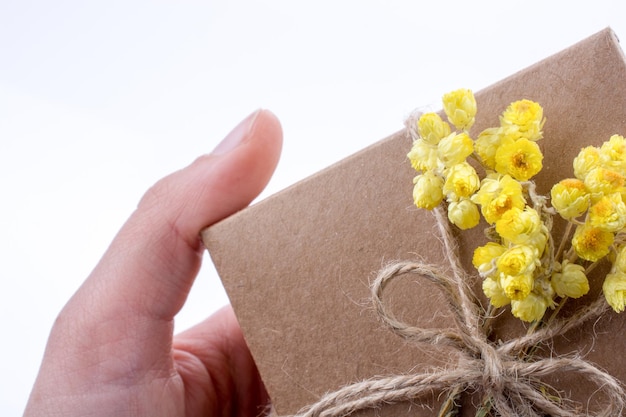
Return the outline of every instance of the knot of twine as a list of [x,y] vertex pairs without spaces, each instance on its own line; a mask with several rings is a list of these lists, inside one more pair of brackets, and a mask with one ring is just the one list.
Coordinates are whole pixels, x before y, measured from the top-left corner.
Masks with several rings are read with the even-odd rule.
[[[492,411],[499,416],[575,416],[590,415],[572,402],[548,397],[544,392],[546,386],[541,379],[558,371],[576,375],[597,385],[596,392],[604,393],[603,408],[595,416],[619,416],[626,405],[626,394],[619,380],[581,357],[555,356],[544,358],[525,358],[526,350],[579,326],[585,321],[596,318],[608,310],[608,305],[602,296],[568,318],[555,320],[533,332],[506,342],[495,343],[489,340],[484,324],[486,317],[467,283],[468,279],[460,263],[456,244],[448,223],[441,211],[435,210],[437,224],[447,256],[450,260],[450,273],[444,273],[430,265],[412,262],[398,262],[382,269],[371,286],[374,307],[383,323],[395,333],[411,343],[430,345],[435,348],[443,346],[450,347],[459,353],[459,361],[455,367],[431,370],[423,373],[378,377],[355,383],[325,395],[317,402],[298,413],[297,417],[323,417],[346,416],[361,410],[399,402],[424,400],[436,392],[458,393],[465,391],[481,391],[490,398]],[[441,289],[453,314],[457,329],[433,329],[414,327],[396,319],[383,302],[383,291],[392,280],[404,274],[414,274],[435,284]]]

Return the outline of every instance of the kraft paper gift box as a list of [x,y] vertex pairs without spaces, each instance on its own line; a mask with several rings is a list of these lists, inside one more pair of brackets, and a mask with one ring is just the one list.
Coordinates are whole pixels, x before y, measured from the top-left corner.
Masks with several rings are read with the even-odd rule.
[[[405,129],[273,196],[226,219],[203,232],[203,238],[224,285],[278,415],[290,415],[343,386],[376,377],[424,372],[440,367],[455,368],[455,352],[426,345],[411,345],[382,325],[370,303],[369,285],[381,268],[392,260],[423,260],[446,267],[448,261],[431,212],[415,208],[412,202],[412,181],[415,173],[406,157],[412,142]],[[486,127],[498,126],[498,117],[509,103],[524,98],[541,103],[545,116],[544,137],[539,143],[544,155],[544,168],[535,180],[539,192],[547,196],[553,183],[573,175],[572,161],[582,147],[600,144],[614,134],[626,134],[626,64],[616,36],[608,28],[571,47],[476,93],[478,112],[471,132],[473,138]],[[610,311],[551,342],[555,354],[578,354],[626,383],[626,315]],[[394,283],[384,299],[398,319],[428,329],[454,327],[452,316],[439,287],[411,275]],[[575,372],[563,372],[547,379],[562,395],[586,406],[605,400],[594,385]],[[434,389],[432,395],[409,402],[381,407],[369,412],[375,415],[435,415],[445,397]],[[482,226],[468,231],[456,232],[462,264],[469,273],[475,275],[471,260],[474,248],[485,243]],[[495,319],[492,340],[505,340],[525,333],[527,326],[506,311]],[[565,316],[597,295],[601,284],[592,284],[592,293],[574,302],[562,312]],[[467,393],[462,415],[473,415],[473,405],[480,400],[480,393]],[[474,276],[473,289],[483,304],[487,305],[479,278]],[[562,224],[556,224],[554,233],[562,232]]]

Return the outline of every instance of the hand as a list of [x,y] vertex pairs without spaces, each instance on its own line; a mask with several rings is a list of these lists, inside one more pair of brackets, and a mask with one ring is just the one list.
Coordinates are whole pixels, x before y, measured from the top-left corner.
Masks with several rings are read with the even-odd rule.
[[151,416],[259,416],[269,400],[233,313],[228,306],[188,331],[173,338],[173,319],[183,305],[200,266],[204,248],[198,234],[202,229],[245,207],[266,185],[278,161],[282,142],[281,126],[270,111],[260,110],[251,115],[237,126],[211,154],[200,157],[188,167],[161,180],[147,192],[92,273],[64,308],[53,326],[42,364],[25,412],[25,416]]

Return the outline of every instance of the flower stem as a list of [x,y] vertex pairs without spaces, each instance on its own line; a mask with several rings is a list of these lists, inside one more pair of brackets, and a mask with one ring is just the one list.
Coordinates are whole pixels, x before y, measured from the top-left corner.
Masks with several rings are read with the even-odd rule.
[[599,261],[595,261],[586,268],[584,272],[587,277],[598,265],[599,263]]
[[495,308],[490,302],[485,312],[483,321],[481,326],[487,338],[491,335],[492,327],[492,322],[494,318],[498,315],[500,308]]
[[548,325],[552,323],[555,319],[557,315],[565,304],[568,299],[568,297],[563,297],[551,315],[547,322]]
[[555,256],[555,260],[559,261],[558,260],[561,256],[564,250],[566,242],[567,242],[570,234],[574,225],[572,222],[568,222],[559,246],[559,247]]

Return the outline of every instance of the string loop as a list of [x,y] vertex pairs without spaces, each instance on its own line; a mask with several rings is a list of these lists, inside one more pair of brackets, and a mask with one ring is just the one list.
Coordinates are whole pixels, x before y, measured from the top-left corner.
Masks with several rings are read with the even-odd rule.
[[[568,318],[556,320],[532,333],[498,344],[490,341],[483,324],[486,318],[468,284],[469,280],[461,265],[456,245],[449,224],[437,208],[435,214],[446,256],[450,261],[451,274],[442,273],[437,267],[417,262],[398,262],[387,266],[381,270],[371,286],[372,301],[379,318],[392,332],[414,344],[451,347],[459,353],[459,363],[453,367],[414,374],[379,377],[355,383],[325,395],[316,403],[302,410],[296,417],[332,417],[347,416],[357,411],[397,402],[426,400],[434,391],[453,392],[477,390],[489,395],[493,411],[502,417],[527,416],[554,416],[573,417],[590,415],[572,402],[547,396],[544,392],[547,385],[541,380],[559,371],[578,376],[595,384],[606,397],[603,408],[594,415],[600,417],[620,416],[626,405],[626,394],[620,381],[581,357],[555,356],[544,358],[529,358],[524,354],[528,348],[550,340],[580,326],[585,321],[599,317],[609,308],[602,296],[591,304]],[[384,291],[393,280],[408,273],[434,283],[442,292],[452,312],[456,329],[430,329],[413,326],[398,320],[383,301]]]

